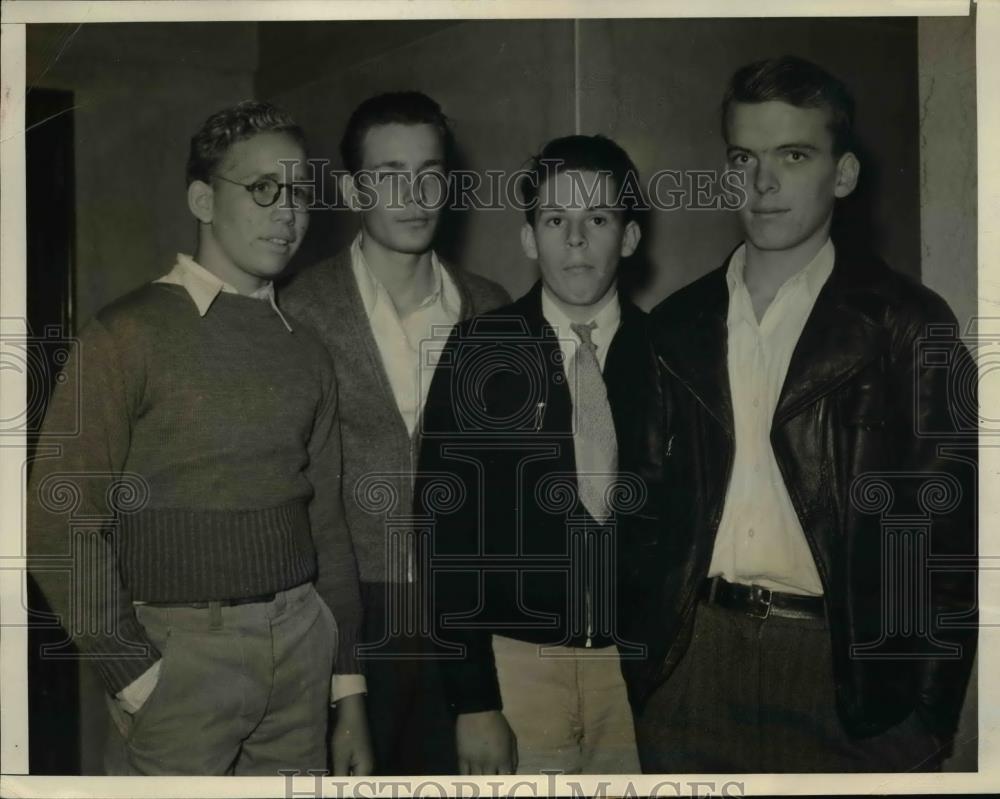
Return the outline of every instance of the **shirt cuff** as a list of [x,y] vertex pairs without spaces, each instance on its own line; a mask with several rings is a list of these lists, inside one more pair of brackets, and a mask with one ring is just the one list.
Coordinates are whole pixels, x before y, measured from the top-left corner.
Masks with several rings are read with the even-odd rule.
[[359,694],[367,694],[366,680],[364,674],[336,674],[332,676],[331,682],[330,703],[334,704],[344,697]]
[[124,710],[131,714],[135,714],[147,700],[158,682],[162,661],[161,659],[156,662],[132,682],[119,691],[116,696]]

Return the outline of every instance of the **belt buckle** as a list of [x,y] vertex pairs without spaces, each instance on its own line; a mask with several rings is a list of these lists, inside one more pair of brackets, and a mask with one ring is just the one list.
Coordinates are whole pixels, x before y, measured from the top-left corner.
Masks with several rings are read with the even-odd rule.
[[[755,605],[748,613],[751,617],[763,620],[768,618],[771,610],[772,596],[771,590],[754,584],[751,588],[751,595]],[[756,605],[761,602],[764,606],[762,615],[758,612]]]

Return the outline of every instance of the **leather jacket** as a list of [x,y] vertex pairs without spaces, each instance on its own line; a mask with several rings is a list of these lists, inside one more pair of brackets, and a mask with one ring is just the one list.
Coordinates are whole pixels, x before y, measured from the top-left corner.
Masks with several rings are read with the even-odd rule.
[[[948,738],[955,730],[976,647],[977,457],[976,370],[947,305],[934,292],[891,270],[875,257],[842,254],[838,247],[834,270],[818,297],[794,351],[772,424],[771,444],[822,581],[833,648],[837,707],[846,730],[854,736],[875,735],[915,712],[933,733]],[[734,455],[733,417],[726,359],[728,294],[725,264],[667,299],[652,313],[650,329],[659,370],[663,447],[662,527],[623,555],[620,582],[635,586],[627,604],[625,636],[648,644],[648,658],[622,661],[631,699],[637,709],[678,663],[689,643],[699,587],[707,574],[725,501]]]

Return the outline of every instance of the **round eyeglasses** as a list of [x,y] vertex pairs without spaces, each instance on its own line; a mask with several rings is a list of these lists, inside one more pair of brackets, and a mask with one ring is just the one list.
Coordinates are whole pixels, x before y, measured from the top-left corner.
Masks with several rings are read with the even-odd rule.
[[287,189],[292,200],[294,210],[299,210],[311,207],[315,198],[315,190],[312,183],[304,182],[281,183],[269,177],[264,177],[247,184],[241,183],[219,175],[213,176],[225,182],[242,187],[250,193],[253,200],[259,207],[271,207],[276,203],[281,195],[282,189]]

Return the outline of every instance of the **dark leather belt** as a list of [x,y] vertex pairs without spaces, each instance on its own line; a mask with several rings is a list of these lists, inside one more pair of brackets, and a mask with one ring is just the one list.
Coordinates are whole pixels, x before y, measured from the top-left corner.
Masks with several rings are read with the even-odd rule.
[[224,607],[236,606],[259,603],[269,603],[275,599],[276,593],[269,593],[255,596],[195,602],[143,602],[139,603],[150,607],[208,609],[213,605]]
[[730,583],[719,577],[705,579],[701,586],[699,597],[706,602],[744,613],[752,617],[764,619],[773,616],[788,618],[799,618],[822,619],[825,615],[825,606],[823,597],[806,596],[774,591],[759,586]]

